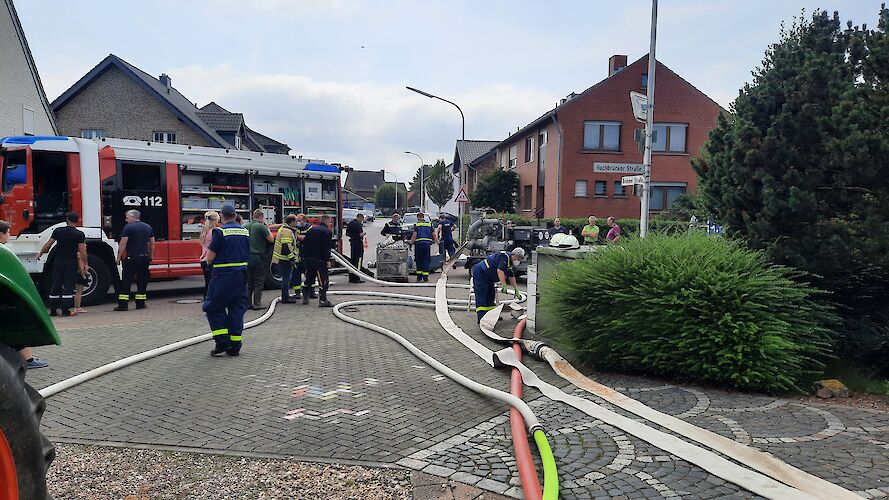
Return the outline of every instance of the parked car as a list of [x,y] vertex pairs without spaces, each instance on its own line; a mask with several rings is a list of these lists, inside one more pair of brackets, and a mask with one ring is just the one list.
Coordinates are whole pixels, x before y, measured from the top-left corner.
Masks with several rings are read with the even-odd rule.
[[347,225],[350,222],[361,212],[357,209],[346,208],[342,208],[342,220],[343,226]]
[[364,214],[365,218],[365,221],[370,222],[372,222],[375,218],[374,211],[370,210],[359,210],[360,213]]

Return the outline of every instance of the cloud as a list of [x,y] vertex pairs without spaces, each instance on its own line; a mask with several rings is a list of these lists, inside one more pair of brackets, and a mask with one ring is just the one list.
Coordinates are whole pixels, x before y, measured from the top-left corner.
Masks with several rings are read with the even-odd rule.
[[[408,150],[418,152],[428,164],[442,157],[449,163],[453,156],[454,141],[460,137],[460,118],[457,110],[447,103],[429,99],[406,90],[403,85],[371,82],[341,82],[288,73],[242,73],[229,63],[212,67],[193,65],[168,69],[175,87],[201,106],[212,100],[232,111],[244,113],[248,125],[258,131],[289,144],[295,154],[347,164],[358,169],[391,169],[400,178],[409,180],[418,166],[416,158],[402,152]],[[502,139],[515,127],[524,125],[552,107],[557,97],[539,89],[504,83],[495,83],[447,97],[460,104],[467,118],[467,139]]]

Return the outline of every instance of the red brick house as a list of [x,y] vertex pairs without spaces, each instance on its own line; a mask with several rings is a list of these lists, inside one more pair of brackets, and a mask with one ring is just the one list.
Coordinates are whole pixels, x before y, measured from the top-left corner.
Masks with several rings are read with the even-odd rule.
[[[559,217],[607,216],[636,218],[640,216],[640,199],[632,194],[632,189],[621,187],[621,177],[629,173],[612,173],[628,164],[642,164],[643,155],[634,139],[634,130],[645,127],[634,118],[629,97],[629,91],[646,92],[648,55],[628,65],[625,54],[610,57],[608,77],[579,94],[572,93],[551,110],[495,146],[498,167],[515,169],[520,179],[518,213],[526,216]],[[691,167],[690,156],[699,153],[723,108],[661,63],[657,62],[654,120],[657,136],[653,146],[651,211],[656,212],[669,207],[678,194],[696,189],[696,176]]]

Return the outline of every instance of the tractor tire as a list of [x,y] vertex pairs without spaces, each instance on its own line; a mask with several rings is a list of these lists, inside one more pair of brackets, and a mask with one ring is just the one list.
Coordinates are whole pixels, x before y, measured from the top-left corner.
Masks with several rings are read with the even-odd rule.
[[17,486],[18,498],[41,500],[52,498],[48,493],[46,483],[46,475],[49,465],[55,457],[55,446],[40,432],[40,422],[46,407],[43,397],[25,382],[26,367],[19,353],[5,345],[0,345],[0,493],[4,493],[3,487],[10,488],[14,482]]

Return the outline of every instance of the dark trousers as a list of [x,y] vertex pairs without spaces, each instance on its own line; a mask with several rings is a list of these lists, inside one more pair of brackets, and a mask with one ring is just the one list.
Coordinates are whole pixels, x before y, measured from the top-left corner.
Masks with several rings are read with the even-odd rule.
[[49,297],[49,308],[54,311],[61,308],[63,314],[67,313],[73,305],[75,279],[78,272],[78,265],[76,259],[66,258],[60,258],[55,260],[52,270],[52,282]]
[[[354,242],[350,242],[350,261],[357,269],[361,270],[363,265],[364,248],[363,241],[358,241]],[[350,274],[349,279],[350,282],[359,282],[361,281],[360,277],[352,274]]]
[[222,272],[214,272],[211,277],[207,295],[203,302],[202,309],[206,314],[210,328],[218,350],[226,350],[235,355],[239,353],[242,345],[242,337],[245,313],[248,307],[248,300],[246,286],[246,270]]
[[248,259],[247,274],[247,286],[248,298],[251,305],[257,307],[261,306],[261,302],[267,268],[264,255],[251,253]]
[[441,245],[441,249],[442,253],[446,255],[446,258],[450,259],[456,252],[456,245],[455,241],[451,239],[452,240],[446,240],[442,241]]
[[145,302],[147,299],[147,288],[149,277],[149,268],[150,260],[148,256],[136,256],[128,257],[123,263],[122,268],[121,285],[118,291],[118,299],[120,307],[124,308],[128,307],[128,302],[131,298],[130,290],[134,280],[136,283],[136,287],[135,300],[138,308],[145,307]]
[[301,262],[294,263],[290,261],[281,261],[278,265],[278,270],[281,275],[281,300],[287,302],[291,301],[291,291],[298,295],[302,287],[301,282],[303,267]]
[[304,298],[307,297],[314,285],[317,277],[318,283],[320,300],[327,301],[327,290],[329,284],[327,262],[319,259],[305,258],[303,261],[306,267],[305,271],[306,275],[302,293]]
[[415,255],[417,274],[419,279],[427,280],[430,273],[431,257],[431,243],[417,242],[415,245]]
[[204,278],[205,284],[203,292],[203,296],[206,297],[208,290],[209,284],[211,277],[211,266],[205,261],[201,261],[200,263],[202,270]]
[[473,289],[475,298],[476,310],[479,323],[483,316],[489,311],[495,308],[495,284],[479,266],[484,266],[484,262],[474,265],[472,270],[473,282]]

